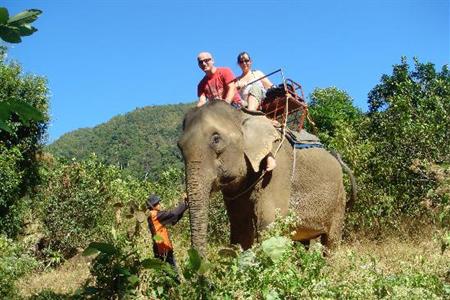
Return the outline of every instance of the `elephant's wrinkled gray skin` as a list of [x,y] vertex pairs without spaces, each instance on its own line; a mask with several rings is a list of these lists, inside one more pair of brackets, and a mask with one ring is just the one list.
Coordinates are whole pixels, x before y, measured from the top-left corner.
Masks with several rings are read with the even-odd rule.
[[189,202],[192,246],[201,252],[205,253],[207,238],[208,205],[211,192],[219,190],[223,193],[230,223],[231,234],[230,241],[234,244],[238,243],[245,249],[249,248],[258,236],[258,233],[274,220],[277,208],[284,216],[291,208],[303,220],[292,239],[306,242],[321,235],[321,242],[328,248],[333,248],[340,242],[346,202],[341,165],[328,151],[318,148],[296,150],[294,177],[292,177],[294,153],[288,141],[284,139],[281,148],[276,155],[277,167],[247,192],[234,199],[231,199],[255,182],[265,168],[265,158],[269,152],[274,152],[281,140],[280,134],[275,130],[268,119],[263,116],[253,116],[234,109],[223,101],[213,101],[199,108],[195,108],[186,114],[183,126],[183,134],[178,143],[184,157],[186,169],[186,183]]

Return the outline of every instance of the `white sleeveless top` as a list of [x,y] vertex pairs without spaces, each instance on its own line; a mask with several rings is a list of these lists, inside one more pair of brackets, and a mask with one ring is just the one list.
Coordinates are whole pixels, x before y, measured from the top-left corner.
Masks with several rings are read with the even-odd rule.
[[[239,93],[241,97],[241,99],[246,100],[247,100],[250,89],[254,86],[261,88],[264,92],[265,90],[261,80],[259,80],[250,85],[245,86],[244,88],[240,89]],[[251,82],[257,79],[258,79],[255,74],[253,70],[249,72],[251,72],[252,78],[247,82]]]

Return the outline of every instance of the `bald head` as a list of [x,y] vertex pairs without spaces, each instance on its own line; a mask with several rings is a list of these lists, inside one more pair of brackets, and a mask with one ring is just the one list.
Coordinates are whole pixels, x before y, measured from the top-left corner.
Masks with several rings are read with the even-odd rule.
[[212,57],[211,53],[207,52],[200,52],[197,57],[199,67],[207,74],[212,74],[214,73],[216,69],[214,66],[214,61]]
[[199,60],[207,58],[211,58],[212,60],[212,57],[211,53],[207,52],[200,52],[197,57],[198,61]]

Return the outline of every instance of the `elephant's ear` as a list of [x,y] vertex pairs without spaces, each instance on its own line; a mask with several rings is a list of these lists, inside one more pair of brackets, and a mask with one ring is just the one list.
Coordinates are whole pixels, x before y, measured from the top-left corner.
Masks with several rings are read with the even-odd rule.
[[242,127],[244,139],[244,152],[251,164],[254,171],[258,172],[261,161],[272,151],[273,142],[281,138],[277,130],[273,126],[271,121],[264,116],[247,116],[242,123]]

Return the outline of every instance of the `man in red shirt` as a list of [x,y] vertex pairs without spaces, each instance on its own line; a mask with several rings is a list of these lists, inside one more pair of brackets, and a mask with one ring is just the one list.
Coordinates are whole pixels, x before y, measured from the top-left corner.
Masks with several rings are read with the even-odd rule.
[[207,52],[200,52],[197,58],[199,67],[205,72],[205,75],[198,85],[198,95],[199,99],[197,105],[199,107],[205,104],[208,100],[219,99],[223,100],[237,108],[241,107],[241,100],[234,81],[235,77],[230,68],[226,67],[214,67],[214,61],[211,54]]

